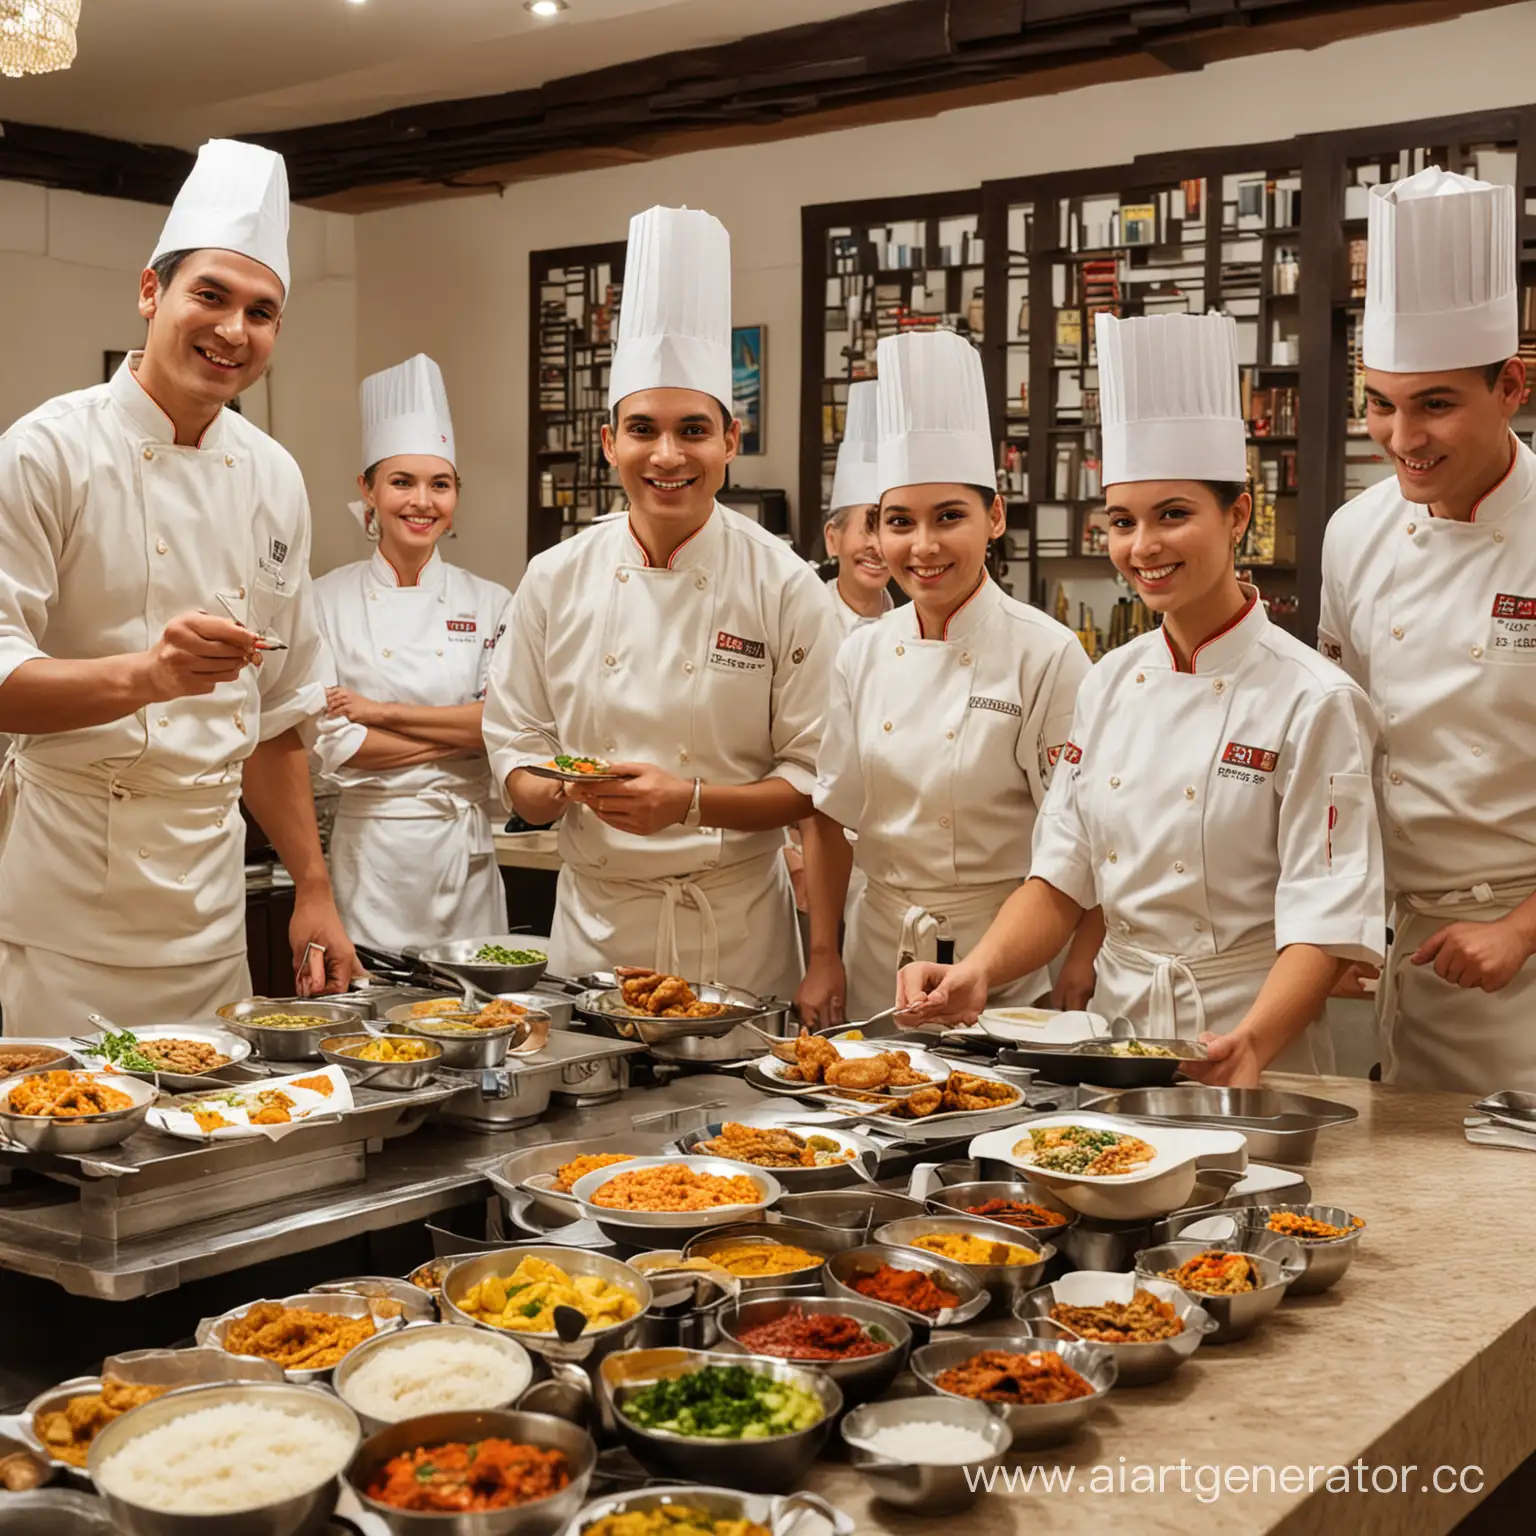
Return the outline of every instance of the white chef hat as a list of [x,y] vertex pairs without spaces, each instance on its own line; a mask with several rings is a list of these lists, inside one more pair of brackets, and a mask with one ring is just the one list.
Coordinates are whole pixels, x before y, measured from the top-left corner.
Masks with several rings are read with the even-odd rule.
[[655,206],[631,218],[618,335],[610,370],[609,405],[611,410],[630,394],[653,388],[672,387],[702,391],[732,410],[731,305],[730,240],[724,225],[704,211]]
[[876,490],[881,495],[898,486],[954,482],[989,487],[997,482],[982,362],[975,347],[952,330],[910,331],[881,339],[877,348],[878,449]]
[[837,457],[830,504],[831,511],[876,503],[879,499],[877,461],[878,429],[878,383],[874,380],[862,380],[850,384],[845,416],[845,426]]
[[417,354],[405,362],[364,378],[360,390],[362,425],[362,469],[367,469],[387,458],[404,454],[431,455],[456,464],[454,434],[444,381],[438,365],[426,354]]
[[1367,286],[1361,356],[1366,367],[1397,373],[1434,372],[1501,362],[1519,352],[1514,190],[1430,167],[1402,181],[1372,188],[1369,203]]
[[289,193],[285,162],[272,150],[232,140],[214,139],[202,144],[194,167],[179,191],[150,260],[151,264],[167,253],[199,249],[231,250],[271,268],[287,294],[290,278],[287,244],[289,224]]
[[1102,440],[1101,481],[1104,485],[1156,480],[1208,480],[1240,482],[1247,478],[1246,430],[1240,406],[1236,324],[1224,314],[1170,314],[1122,319],[1101,311],[1095,316]]

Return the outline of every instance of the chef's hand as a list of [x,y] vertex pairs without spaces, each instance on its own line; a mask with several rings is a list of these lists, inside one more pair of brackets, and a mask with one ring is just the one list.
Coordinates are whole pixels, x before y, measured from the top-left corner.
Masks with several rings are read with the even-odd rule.
[[326,716],[345,716],[354,724],[369,727],[384,727],[387,723],[384,717],[384,706],[373,700],[351,690],[329,686],[326,690]]
[[152,702],[161,702],[191,696],[211,694],[219,684],[236,680],[247,665],[261,665],[261,657],[256,648],[258,635],[230,619],[195,610],[174,618],[166,627],[159,641],[143,653],[145,687]]
[[1456,986],[1498,992],[1510,982],[1531,956],[1531,943],[1519,924],[1511,921],[1512,915],[1490,922],[1463,921],[1452,923],[1436,932],[1409,958],[1418,967],[1432,962],[1436,975]]
[[1329,995],[1333,997],[1356,1000],[1370,1000],[1375,994],[1365,988],[1364,981],[1380,981],[1380,969],[1365,962],[1353,962],[1343,968]]
[[812,1031],[844,1023],[845,1018],[846,979],[842,961],[837,954],[817,954],[813,952],[808,962],[805,975],[793,1001],[794,1009],[801,1023]]
[[895,1016],[898,1027],[915,1029],[926,1023],[975,1023],[986,1006],[988,988],[985,977],[962,964],[947,966],[929,962],[917,962],[903,967],[898,974],[897,1003],[904,1011]]
[[1093,965],[1075,966],[1068,962],[1063,968],[1051,991],[1049,1002],[1051,1008],[1063,1011],[1079,1011],[1087,1008],[1096,987],[1096,973]]
[[694,789],[693,780],[679,778],[654,765],[639,763],[616,763],[611,765],[611,772],[624,775],[621,781],[592,784],[565,784],[567,797],[590,808],[604,823],[618,830],[646,837],[683,822],[691,806]]
[[294,961],[297,995],[303,997],[347,991],[352,979],[366,974],[345,931],[333,900],[328,893],[296,897],[289,935]]
[[1200,1037],[1208,1052],[1207,1062],[1184,1062],[1180,1069],[1189,1076],[1209,1085],[1237,1087],[1258,1087],[1262,1068],[1248,1032],[1240,1028],[1223,1035],[1207,1032]]

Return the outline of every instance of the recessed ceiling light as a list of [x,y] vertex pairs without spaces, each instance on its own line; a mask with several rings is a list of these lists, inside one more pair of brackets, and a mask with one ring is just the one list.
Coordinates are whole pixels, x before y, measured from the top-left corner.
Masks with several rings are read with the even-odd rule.
[[567,0],[524,0],[524,9],[537,17],[546,18],[553,17],[569,9]]

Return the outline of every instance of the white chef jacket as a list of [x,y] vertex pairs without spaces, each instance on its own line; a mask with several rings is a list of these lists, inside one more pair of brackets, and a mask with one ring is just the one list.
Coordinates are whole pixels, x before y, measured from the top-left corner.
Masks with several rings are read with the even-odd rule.
[[1465,522],[1438,517],[1402,496],[1395,477],[1377,484],[1339,509],[1328,524],[1324,546],[1319,648],[1366,688],[1381,722],[1376,773],[1388,888],[1397,905],[1392,967],[1377,995],[1387,1036],[1384,1077],[1413,1086],[1459,1088],[1476,1093],[1510,1087],[1536,1090],[1536,961],[1496,995],[1456,986],[1405,960],[1430,934],[1451,921],[1500,918],[1536,887],[1536,456],[1513,437],[1510,469]]
[[[1092,666],[1077,637],[1059,622],[1008,595],[986,576],[973,596],[951,617],[941,638],[924,637],[915,607],[908,605],[851,634],[838,652],[818,768],[817,808],[857,833],[856,860],[870,882],[863,901],[851,916],[847,947],[852,1012],[869,1012],[894,1000],[897,963],[906,954],[923,959],[941,935],[955,940],[957,958],[978,940],[1008,895],[1029,874],[1031,837],[1057,756],[1068,739],[1077,692]],[[1015,989],[1031,1000],[1050,984],[1041,972]]]
[[14,740],[7,834],[0,855],[0,940],[123,967],[187,966],[244,952],[243,823],[237,808],[243,761],[255,747],[324,709],[323,663],[308,581],[310,515],[299,468],[285,449],[234,412],[221,410],[196,446],[175,446],[173,425],[134,378],[135,352],[108,383],[54,399],[20,420],[0,440],[0,681],[32,658],[95,658],[149,648],[172,618],[195,608],[235,616],[288,642],[210,694],[157,703],[104,726]]
[[[339,911],[352,938],[387,950],[505,932],[506,901],[494,850],[492,811],[499,803],[484,754],[390,769],[364,769],[350,765],[368,730],[343,716],[319,721],[311,737],[322,775],[342,789],[330,846],[331,873]],[[314,582],[317,615],[335,683],[377,701],[439,707],[483,700],[489,660],[512,595],[505,587],[447,563],[434,550],[414,587],[402,587],[390,562],[376,549],[369,559],[331,571]]]
[[[879,620],[865,616],[848,604],[835,579],[825,584],[829,590],[841,635],[845,638],[856,629]],[[888,590],[881,593],[882,605],[882,616],[892,611],[894,605]]]
[[[1365,695],[1342,672],[1270,622],[1251,588],[1249,607],[1235,623],[1197,648],[1190,672],[1180,672],[1161,630],[1138,637],[1104,657],[1082,688],[1065,760],[1035,829],[1032,872],[1087,908],[1102,904],[1107,927],[1093,1009],[1111,1016],[1123,1013],[1149,1034],[1191,1036],[1234,1029],[1256,998],[1281,948],[1303,942],[1345,959],[1377,963],[1385,950],[1380,838],[1369,776],[1376,727]],[[1275,1064],[1323,1070],[1331,1058],[1323,1025],[1318,1025]]]
[[[773,776],[810,795],[838,629],[824,585],[787,545],[718,502],[706,524],[661,567],[653,567],[625,518],[602,522],[532,560],[509,609],[508,633],[492,657],[483,727],[496,781],[560,752],[644,762],[716,785],[745,785]],[[781,829],[756,832],[674,826],[647,838],[617,831],[574,804],[558,823],[562,869],[550,965],[556,971],[676,960],[691,977],[787,994],[798,984],[799,948]],[[730,973],[714,977],[685,969],[711,961]],[[755,933],[741,926],[754,912]]]

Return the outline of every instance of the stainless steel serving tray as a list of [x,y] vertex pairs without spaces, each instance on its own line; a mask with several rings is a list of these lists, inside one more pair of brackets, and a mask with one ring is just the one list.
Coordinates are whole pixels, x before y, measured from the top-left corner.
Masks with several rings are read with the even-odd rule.
[[1270,1089],[1243,1089],[1190,1085],[1130,1090],[1098,1097],[1082,1103],[1078,1108],[1160,1124],[1238,1131],[1246,1137],[1250,1159],[1291,1165],[1309,1164],[1313,1157],[1319,1131],[1356,1121],[1359,1112],[1351,1106],[1313,1096]]
[[586,1018],[598,1022],[622,1039],[637,1040],[649,1046],[695,1037],[711,1038],[726,1035],[746,1020],[757,1020],[784,1009],[783,1003],[739,989],[708,983],[688,983],[700,1001],[725,1005],[726,1012],[712,1019],[656,1017],[633,1010],[625,1000],[621,988],[590,989],[577,998],[574,1011]]

